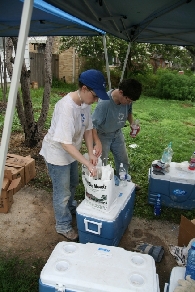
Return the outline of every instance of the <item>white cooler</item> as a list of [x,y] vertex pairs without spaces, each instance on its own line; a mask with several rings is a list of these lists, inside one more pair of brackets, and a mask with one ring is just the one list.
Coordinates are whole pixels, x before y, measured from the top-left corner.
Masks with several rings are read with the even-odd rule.
[[174,290],[178,285],[178,280],[180,279],[184,279],[185,275],[185,269],[186,271],[185,267],[174,267],[171,272],[169,284],[167,283],[165,283],[164,292],[173,292]]
[[40,275],[39,292],[52,292],[56,291],[67,292],[146,292],[159,292],[158,276],[156,273],[155,261],[150,255],[127,251],[122,248],[91,243],[84,244],[68,242],[60,242],[56,246],[43,269]]

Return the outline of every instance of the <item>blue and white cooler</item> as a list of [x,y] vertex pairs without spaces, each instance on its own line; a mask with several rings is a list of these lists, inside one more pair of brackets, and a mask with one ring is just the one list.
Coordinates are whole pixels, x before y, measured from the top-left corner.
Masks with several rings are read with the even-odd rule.
[[127,182],[127,187],[115,186],[113,189],[113,195],[116,199],[112,204],[107,212],[99,210],[90,206],[86,200],[87,199],[83,200],[76,210],[76,216],[79,239],[79,243],[85,243],[89,242],[108,245],[109,246],[117,246],[119,243],[126,229],[132,218],[135,198],[135,184],[131,182]]
[[[168,207],[184,209],[190,210],[195,208],[195,171],[189,169],[189,163],[186,161],[181,163],[172,162],[170,163],[169,172],[165,172],[165,175],[154,174],[152,165],[149,171],[149,175],[148,202],[150,204],[155,204],[158,193],[161,195],[161,204]],[[155,160],[152,164],[155,164]]]
[[122,248],[111,246],[102,245],[90,243],[84,244],[68,242],[61,242],[56,245],[46,264],[41,271],[39,283],[39,292],[103,292],[159,292],[159,283],[154,260],[150,255],[127,251]]

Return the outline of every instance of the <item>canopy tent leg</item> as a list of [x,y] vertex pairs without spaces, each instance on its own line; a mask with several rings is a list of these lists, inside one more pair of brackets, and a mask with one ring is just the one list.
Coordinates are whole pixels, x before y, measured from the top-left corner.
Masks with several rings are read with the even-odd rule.
[[131,41],[128,46],[126,55],[123,67],[122,76],[121,74],[120,82],[123,80],[124,74],[125,71],[128,58],[131,46]]
[[0,150],[0,189],[2,188],[2,184],[4,175],[4,170],[6,159],[11,131],[14,113],[16,101],[19,82],[24,55],[26,42],[28,36],[32,14],[33,8],[33,4],[34,0],[25,0],[24,3],[22,12],[21,21],[18,40],[17,50],[14,65],[12,78],[9,92],[6,112],[2,136]]
[[106,43],[106,35],[103,35],[103,40],[104,50],[106,62],[107,79],[108,79],[109,90],[111,90],[111,85],[110,74],[110,70],[109,66],[108,57]]

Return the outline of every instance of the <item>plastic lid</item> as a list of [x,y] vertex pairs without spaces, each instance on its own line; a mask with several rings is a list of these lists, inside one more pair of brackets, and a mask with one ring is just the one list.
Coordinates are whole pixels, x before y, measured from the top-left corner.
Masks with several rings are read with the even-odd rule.
[[192,249],[195,250],[195,242],[193,242],[191,246]]

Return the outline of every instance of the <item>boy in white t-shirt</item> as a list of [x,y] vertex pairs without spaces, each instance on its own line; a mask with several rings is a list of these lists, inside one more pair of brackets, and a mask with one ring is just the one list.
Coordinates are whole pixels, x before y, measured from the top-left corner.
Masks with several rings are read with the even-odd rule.
[[[68,240],[74,241],[78,239],[78,234],[72,227],[72,217],[71,213],[75,213],[76,207],[76,202],[74,198],[75,191],[79,181],[78,168],[78,162],[79,162],[86,166],[90,172],[92,176],[96,176],[96,168],[94,167],[97,163],[97,157],[93,155],[93,146],[91,110],[90,105],[95,102],[100,98],[104,100],[108,99],[105,87],[105,78],[101,72],[93,69],[80,73],[79,80],[79,90],[69,93],[56,103],[51,122],[51,126],[43,140],[42,147],[40,153],[45,159],[49,174],[51,178],[53,187],[53,204],[56,223],[56,231],[65,236]],[[79,151],[81,147],[83,138],[84,138],[88,151],[90,160],[87,160]]]

